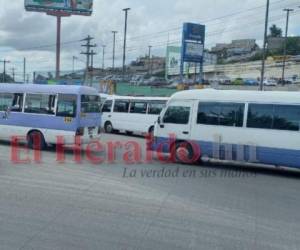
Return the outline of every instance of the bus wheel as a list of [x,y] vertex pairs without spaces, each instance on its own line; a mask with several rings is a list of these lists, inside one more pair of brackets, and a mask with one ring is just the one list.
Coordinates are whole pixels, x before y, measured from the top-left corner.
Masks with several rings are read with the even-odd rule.
[[132,131],[126,131],[126,135],[130,136],[134,134],[133,133]]
[[42,150],[46,149],[47,145],[45,141],[44,137],[42,133],[38,131],[31,131],[27,136],[27,144],[29,148],[36,150]]
[[199,152],[195,152],[195,150],[191,144],[187,142],[177,142],[171,153],[173,154],[172,157],[172,159],[179,163],[184,164],[195,164],[199,162],[200,162],[201,154],[199,150]]
[[106,122],[104,128],[105,132],[108,133],[113,133],[114,131],[113,127],[111,123],[112,122]]
[[149,134],[151,137],[152,139],[154,136],[154,126],[151,126],[149,129]]

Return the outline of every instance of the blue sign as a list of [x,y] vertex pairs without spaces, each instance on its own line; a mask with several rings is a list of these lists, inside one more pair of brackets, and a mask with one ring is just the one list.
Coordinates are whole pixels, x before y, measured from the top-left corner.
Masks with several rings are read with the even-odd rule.
[[183,72],[184,64],[185,62],[198,63],[200,66],[200,74],[202,79],[203,67],[203,65],[205,37],[205,31],[206,29],[204,25],[191,23],[184,23],[183,28],[182,41],[181,62],[181,76],[183,79]]
[[186,40],[190,40],[192,41],[201,42],[203,45],[205,41],[205,27],[204,25],[189,23],[184,23],[183,30],[183,39]]

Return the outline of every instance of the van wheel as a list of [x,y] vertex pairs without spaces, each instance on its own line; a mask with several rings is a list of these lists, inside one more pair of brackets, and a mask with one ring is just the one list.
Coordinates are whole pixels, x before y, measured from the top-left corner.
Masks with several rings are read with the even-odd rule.
[[106,122],[104,128],[105,132],[108,133],[113,133],[114,131],[113,127],[111,123],[112,122]]
[[27,144],[29,148],[36,150],[42,150],[46,149],[47,145],[45,141],[44,137],[42,133],[38,131],[31,131],[27,136]]
[[193,147],[190,143],[184,141],[182,142],[176,142],[176,143],[173,147],[171,152],[172,156],[172,158],[175,162],[183,164],[195,164],[200,162],[201,156],[202,155],[196,155],[197,153],[199,154],[200,152],[195,152],[195,151]]
[[154,126],[151,126],[149,129],[149,134],[153,139],[154,135]]

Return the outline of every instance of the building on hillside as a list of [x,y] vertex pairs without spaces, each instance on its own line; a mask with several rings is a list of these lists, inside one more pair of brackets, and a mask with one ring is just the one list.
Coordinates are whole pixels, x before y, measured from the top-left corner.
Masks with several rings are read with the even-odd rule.
[[255,39],[241,39],[237,40],[233,40],[230,44],[221,43],[219,44],[215,44],[217,45],[211,49],[211,52],[217,55],[219,59],[225,62],[238,61],[243,61],[248,59],[255,55],[259,49]]

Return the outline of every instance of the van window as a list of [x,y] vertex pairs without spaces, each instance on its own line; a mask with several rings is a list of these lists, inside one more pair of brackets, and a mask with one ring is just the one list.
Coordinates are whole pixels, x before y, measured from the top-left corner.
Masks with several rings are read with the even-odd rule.
[[101,105],[100,96],[96,95],[82,95],[81,98],[81,112],[84,113],[99,113],[101,108]]
[[187,124],[189,123],[190,111],[190,107],[173,106],[169,106],[165,114],[163,119],[163,123],[178,124]]
[[163,109],[166,105],[166,102],[151,102],[150,104],[149,102],[148,114],[153,115],[159,115]]
[[77,103],[77,97],[76,95],[66,94],[60,94],[58,97],[57,109],[56,116],[63,117],[76,117]]
[[245,105],[244,104],[232,103],[210,103],[212,102],[205,103],[201,102],[199,103],[198,112],[197,124],[212,125],[227,126],[242,127],[243,125],[244,113],[244,109]]
[[130,108],[130,113],[141,114],[146,114],[147,110],[147,102],[132,102]]
[[269,129],[286,130],[295,131],[299,131],[300,117],[300,110],[299,106],[291,105],[281,105],[259,104],[250,104],[249,107],[248,116],[247,127],[252,128]]
[[105,101],[104,105],[103,103],[102,112],[105,113],[110,113],[112,109],[112,107],[113,101],[111,100],[107,100],[109,101]]
[[40,94],[28,94],[26,95],[25,106],[25,112],[28,113],[45,114],[54,115],[55,113],[54,107],[55,105],[55,101],[52,101],[56,98],[55,97],[54,95]]
[[5,111],[10,107],[11,107],[13,99],[13,94],[5,93],[0,93],[0,111]]
[[11,110],[13,112],[22,112],[23,106],[23,99],[24,97],[23,96],[25,95],[21,94],[14,94],[12,103]]
[[123,113],[128,113],[129,111],[129,101],[123,100],[116,100],[115,103],[114,108],[114,112]]
[[289,106],[285,105],[279,106],[281,105],[275,105],[274,110],[274,114],[273,129],[284,130],[299,131],[300,121],[300,106],[296,106],[290,105]]

